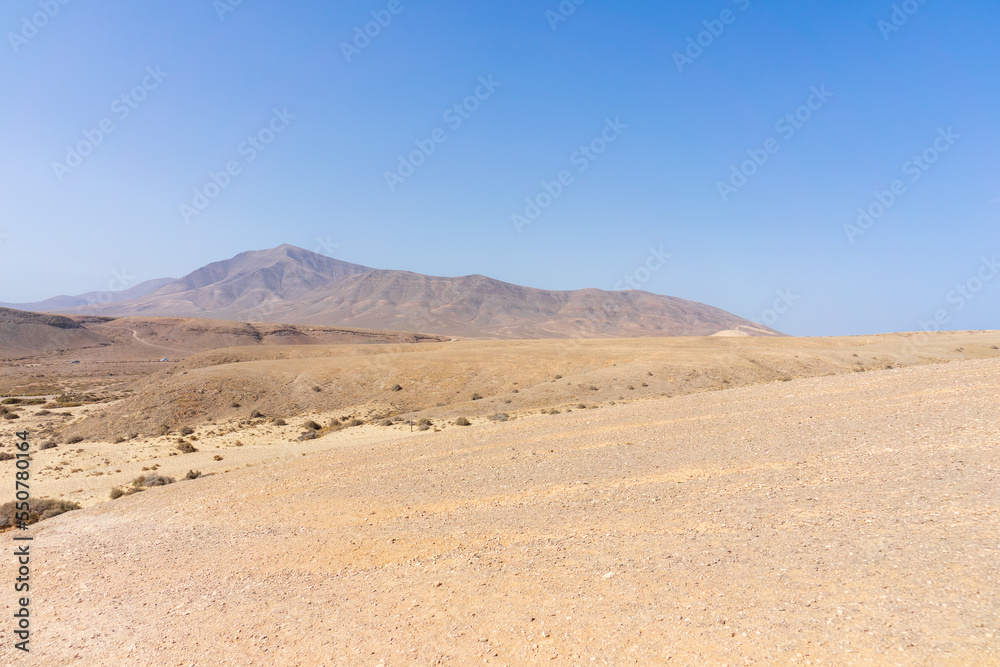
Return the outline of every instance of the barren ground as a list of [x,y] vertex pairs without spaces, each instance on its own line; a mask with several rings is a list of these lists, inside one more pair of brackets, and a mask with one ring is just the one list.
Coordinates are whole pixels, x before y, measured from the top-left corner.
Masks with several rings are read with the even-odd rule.
[[[306,416],[325,419],[337,412],[306,412],[285,428],[265,422],[198,424],[198,453],[170,456],[170,438],[60,446],[36,453],[35,472],[63,458],[82,472],[46,470],[35,493],[96,502],[146,466],[173,474],[194,466],[218,474],[154,489],[57,517],[32,527],[33,664],[143,665],[570,664],[1000,664],[1000,486],[997,333],[932,336],[904,353],[899,340],[817,339],[784,349],[784,358],[854,359],[851,342],[907,367],[784,379],[717,391],[695,383],[673,395],[591,401],[584,411],[571,402],[606,391],[613,378],[641,369],[651,352],[590,367],[577,355],[571,389],[600,372],[604,388],[551,396],[559,415],[506,403],[509,390],[483,398],[510,409],[513,420],[500,424],[474,415],[468,428],[449,424],[455,415],[472,411],[473,402],[425,409],[440,430],[410,433],[407,426],[363,426],[292,443]],[[542,402],[545,381],[512,397]],[[1,626],[0,658],[10,661],[10,626]],[[83,410],[116,409],[116,403],[69,408],[75,421]],[[728,358],[738,379],[748,347]],[[0,576],[13,580],[12,558],[0,561]],[[723,367],[703,359],[699,378]],[[936,364],[950,354],[982,357]],[[537,361],[522,353],[523,374]],[[13,597],[4,597],[4,614],[12,613]]]

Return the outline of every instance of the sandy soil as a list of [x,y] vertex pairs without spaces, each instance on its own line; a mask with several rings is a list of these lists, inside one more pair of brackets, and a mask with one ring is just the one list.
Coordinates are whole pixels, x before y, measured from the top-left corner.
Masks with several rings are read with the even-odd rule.
[[[656,664],[706,665],[763,664],[1000,664],[1000,449],[1000,359],[982,359],[793,380],[634,402],[421,433],[357,428],[291,447],[321,447],[271,462],[155,489],[64,515],[33,527],[33,664],[141,665]],[[0,660],[12,661],[10,625],[0,626]],[[0,560],[0,578],[12,581],[12,558]],[[13,613],[11,595],[3,597],[4,614]]]

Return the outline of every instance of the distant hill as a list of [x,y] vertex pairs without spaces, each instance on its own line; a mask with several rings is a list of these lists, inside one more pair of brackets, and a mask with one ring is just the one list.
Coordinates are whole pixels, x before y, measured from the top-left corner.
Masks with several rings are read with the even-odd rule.
[[373,343],[448,342],[447,337],[401,332],[385,332],[350,328],[260,323],[256,324],[199,318],[155,317],[107,317],[76,315],[66,316],[36,313],[0,308],[0,359],[46,358],[115,361],[156,360],[162,358],[177,359],[197,353],[224,348],[252,346],[327,345]]
[[[118,316],[171,316],[353,327],[479,338],[554,338],[670,336],[703,336],[738,329],[753,336],[782,334],[709,305],[636,290],[610,292],[596,289],[552,291],[514,285],[483,276],[437,277],[402,271],[380,270],[340,261],[287,244],[270,250],[244,252],[228,260],[215,262],[142,296],[88,308],[85,312]],[[62,312],[84,312],[77,307]]]
[[175,278],[160,278],[145,281],[127,289],[116,291],[95,291],[73,296],[62,295],[50,298],[40,302],[24,303],[0,303],[0,307],[15,309],[24,311],[45,312],[60,312],[70,309],[78,309],[142,297],[167,284],[174,282]]
[[86,348],[94,348],[111,343],[105,336],[86,329],[78,322],[71,318],[56,315],[27,312],[0,307],[0,359],[8,359],[57,353],[61,351],[73,351]]

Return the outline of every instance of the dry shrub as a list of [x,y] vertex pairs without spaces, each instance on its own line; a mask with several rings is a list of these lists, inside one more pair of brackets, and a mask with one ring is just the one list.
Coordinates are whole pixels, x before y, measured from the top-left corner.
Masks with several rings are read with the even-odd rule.
[[[29,501],[28,517],[24,524],[30,525],[72,510],[76,510],[82,508],[78,503],[56,499],[44,498],[34,498]],[[11,501],[0,506],[0,532],[17,526],[16,509],[15,501]]]
[[471,422],[467,419],[464,417],[460,417],[455,421],[455,425],[462,426],[470,426]]

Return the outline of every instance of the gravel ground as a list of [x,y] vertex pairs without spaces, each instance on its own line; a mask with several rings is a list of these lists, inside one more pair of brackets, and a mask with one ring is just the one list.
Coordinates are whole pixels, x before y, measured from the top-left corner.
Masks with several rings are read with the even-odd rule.
[[[361,444],[172,485],[58,517],[32,528],[32,653],[26,658],[12,650],[11,622],[0,625],[0,663],[43,665],[178,665],[677,664],[1000,665],[1000,361],[980,360],[789,381],[545,416]],[[1,581],[14,581],[13,557],[0,561]],[[11,619],[15,594],[8,588],[0,603]]]

